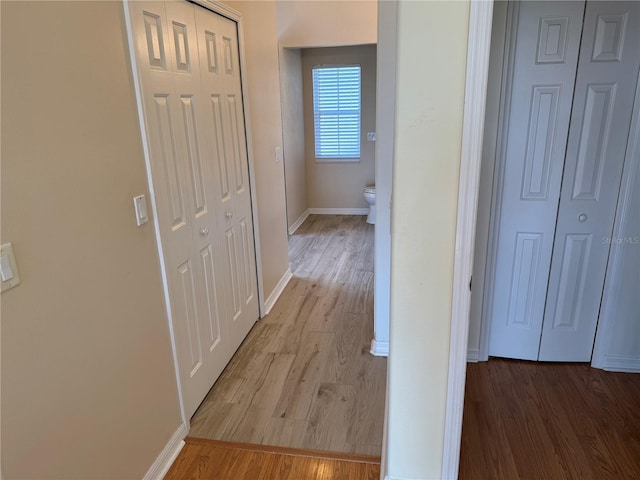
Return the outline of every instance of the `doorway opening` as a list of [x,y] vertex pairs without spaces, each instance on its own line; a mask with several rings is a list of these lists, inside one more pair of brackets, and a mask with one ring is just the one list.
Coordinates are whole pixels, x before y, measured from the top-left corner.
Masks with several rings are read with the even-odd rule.
[[[586,2],[495,2],[473,276],[468,354],[467,371],[460,469],[461,478],[506,478],[542,475],[593,478],[611,475],[631,478],[640,474],[637,452],[640,418],[632,405],[640,389],[640,358],[637,323],[638,296],[626,287],[639,284],[640,251],[637,246],[640,156],[640,59],[636,48],[623,54],[622,46],[639,43],[640,7],[634,2]],[[537,322],[536,337],[528,342],[501,337],[502,331],[517,327],[521,335]],[[542,226],[546,217],[542,210],[531,213],[528,209],[543,208],[549,202],[549,229]],[[571,339],[590,323],[589,339]],[[559,363],[529,362],[488,356],[543,360]],[[532,284],[541,280],[541,300]],[[557,69],[570,68],[564,81]]]
[[289,247],[293,277],[269,314],[257,323],[201,405],[191,421],[191,436],[219,440],[377,456],[381,453],[386,382],[386,359],[369,354],[369,344],[373,328],[373,232],[362,216],[334,215],[311,215],[290,239]]

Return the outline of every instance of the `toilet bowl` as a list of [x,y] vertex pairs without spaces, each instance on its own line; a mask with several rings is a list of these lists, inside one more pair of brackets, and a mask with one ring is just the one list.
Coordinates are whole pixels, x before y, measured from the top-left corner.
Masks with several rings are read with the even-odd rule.
[[364,197],[366,201],[369,205],[369,212],[367,217],[366,222],[370,224],[375,224],[376,220],[376,205],[375,207],[376,191],[375,186],[369,186],[364,189]]

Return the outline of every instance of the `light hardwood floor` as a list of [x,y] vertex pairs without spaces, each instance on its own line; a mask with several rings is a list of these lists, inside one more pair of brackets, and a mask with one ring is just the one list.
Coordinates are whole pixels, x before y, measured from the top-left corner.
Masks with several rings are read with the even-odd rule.
[[289,248],[293,277],[270,314],[255,325],[192,419],[190,436],[201,438],[378,456],[381,450],[386,382],[386,359],[369,354],[370,342],[373,336],[373,226],[366,224],[363,216],[311,215],[290,239]]
[[185,446],[165,477],[165,480],[205,479],[228,480],[378,480],[380,476],[380,457],[367,457],[344,454],[336,455],[310,451],[299,451],[286,448],[262,446],[187,438]]

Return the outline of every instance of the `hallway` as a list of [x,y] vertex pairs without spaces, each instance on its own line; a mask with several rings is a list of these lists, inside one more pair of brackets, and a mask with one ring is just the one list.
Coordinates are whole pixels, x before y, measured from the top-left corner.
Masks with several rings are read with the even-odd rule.
[[311,215],[289,240],[290,261],[293,277],[269,315],[258,321],[192,418],[190,436],[218,440],[369,455],[381,455],[386,378],[386,359],[369,354],[370,342],[373,336],[373,226],[366,224],[363,216]]

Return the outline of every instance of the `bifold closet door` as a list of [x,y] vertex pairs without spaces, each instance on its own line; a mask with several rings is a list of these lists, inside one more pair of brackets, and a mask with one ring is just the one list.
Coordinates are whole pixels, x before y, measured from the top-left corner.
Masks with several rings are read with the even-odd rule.
[[[238,257],[235,252],[229,252],[220,198],[225,196],[220,186],[226,181],[220,176],[221,164],[229,163],[226,143],[220,150],[217,140],[218,132],[233,128],[223,114],[218,130],[212,129],[209,119],[212,113],[210,95],[203,92],[201,71],[210,67],[201,63],[201,48],[207,48],[206,43],[201,45],[197,36],[196,11],[201,9],[187,2],[135,2],[129,2],[144,115],[144,119],[171,309],[171,316],[187,417],[192,415],[226,365],[242,339],[229,331],[235,315],[235,290],[229,285],[233,280]],[[246,314],[254,323],[258,317],[257,300],[254,310]],[[224,47],[218,44],[215,56],[224,58]],[[255,263],[251,272],[253,285],[256,281]],[[218,15],[203,9],[205,14],[217,19]]]
[[492,214],[497,216],[497,243],[491,311],[490,356],[537,360],[560,190],[570,117],[584,8],[584,1],[527,2],[510,4],[514,26],[512,38],[508,38],[511,92],[507,97],[508,106],[505,110],[503,133],[505,144],[501,182],[495,186],[500,196]]
[[614,220],[629,132],[640,63],[640,2],[587,1],[563,180],[539,356],[539,360],[589,362],[591,358],[599,312]]
[[201,86],[205,101],[203,121],[208,133],[216,169],[217,185],[215,201],[218,220],[220,241],[226,274],[225,286],[227,290],[228,327],[234,352],[258,318],[258,305],[256,264],[244,114],[241,85],[237,24],[229,19],[213,14],[206,9],[195,6],[198,45],[199,49]]

